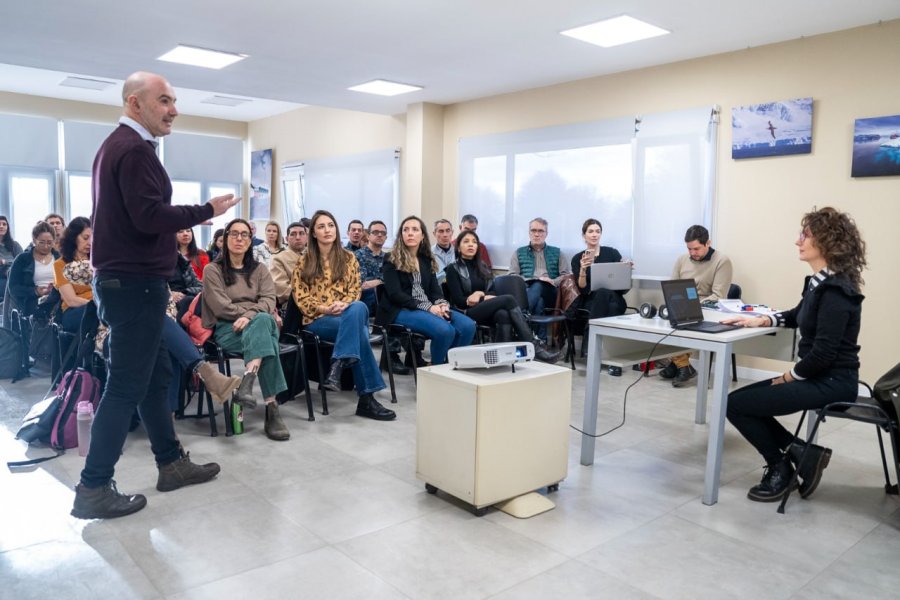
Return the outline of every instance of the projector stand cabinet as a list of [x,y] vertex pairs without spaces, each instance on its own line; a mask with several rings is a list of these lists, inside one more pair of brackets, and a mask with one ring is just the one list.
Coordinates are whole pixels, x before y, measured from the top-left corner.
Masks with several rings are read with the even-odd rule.
[[514,373],[509,366],[486,369],[454,370],[449,364],[418,369],[417,404],[417,475],[431,494],[441,490],[471,505],[476,516],[484,515],[488,506],[546,487],[553,492],[567,475],[571,387],[571,370],[538,362],[517,363]]

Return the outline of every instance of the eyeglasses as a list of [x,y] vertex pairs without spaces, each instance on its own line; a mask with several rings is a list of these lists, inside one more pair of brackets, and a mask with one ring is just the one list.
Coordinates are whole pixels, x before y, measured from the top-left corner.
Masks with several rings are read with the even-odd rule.
[[807,239],[811,237],[811,234],[805,230],[801,230],[803,231],[800,231],[798,237],[798,241],[801,243],[805,241]]
[[374,230],[370,230],[369,235],[376,236],[385,236],[387,235],[387,231]]
[[50,247],[54,245],[54,241],[53,240],[47,241],[43,240],[35,241],[35,245],[40,246],[46,247]]
[[234,240],[240,240],[238,239],[246,240],[250,239],[251,235],[249,232],[243,231],[230,231],[228,234],[229,237]]
[[530,229],[530,233],[535,234],[545,234],[547,230],[543,229]]

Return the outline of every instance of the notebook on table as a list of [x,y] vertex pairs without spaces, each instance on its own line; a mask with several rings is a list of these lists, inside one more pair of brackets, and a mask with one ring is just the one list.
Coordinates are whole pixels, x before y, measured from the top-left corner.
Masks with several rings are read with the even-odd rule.
[[736,325],[727,325],[715,322],[703,320],[703,314],[695,281],[691,279],[681,279],[661,282],[662,290],[671,326],[676,329],[702,332],[707,333],[718,333],[740,328]]
[[626,291],[631,289],[632,285],[632,267],[630,263],[624,262],[613,262],[609,263],[594,263],[590,265],[591,287],[591,292],[600,289],[604,289],[616,291]]

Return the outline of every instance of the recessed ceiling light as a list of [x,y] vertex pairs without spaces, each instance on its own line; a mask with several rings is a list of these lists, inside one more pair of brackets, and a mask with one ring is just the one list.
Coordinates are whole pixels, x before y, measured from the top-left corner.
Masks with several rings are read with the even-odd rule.
[[115,82],[90,78],[74,76],[68,76],[59,83],[60,86],[71,87],[101,91],[111,86],[115,85]]
[[349,90],[385,96],[393,96],[405,93],[416,91],[423,89],[421,86],[416,86],[393,82],[385,80],[378,79],[348,88]]
[[202,103],[225,106],[237,106],[246,103],[252,102],[252,100],[243,98],[225,96],[221,95],[214,95],[199,101]]
[[247,58],[247,55],[220,51],[195,47],[179,44],[176,48],[159,57],[158,60],[208,68],[213,69],[220,69]]
[[562,34],[579,40],[606,48],[663,35],[671,33],[666,30],[644,22],[627,15],[620,16],[560,32]]

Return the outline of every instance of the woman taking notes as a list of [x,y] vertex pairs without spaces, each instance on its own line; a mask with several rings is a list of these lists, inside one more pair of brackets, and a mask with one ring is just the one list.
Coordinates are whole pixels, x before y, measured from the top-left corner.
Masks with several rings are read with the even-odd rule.
[[807,497],[815,490],[833,452],[829,449],[814,445],[809,449],[802,465],[797,463],[803,450],[802,441],[794,440],[792,434],[781,425],[775,417],[805,410],[815,410],[833,402],[853,402],[857,397],[859,360],[857,340],[860,328],[863,280],[861,274],[866,265],[866,246],[853,220],[848,214],[828,207],[804,214],[796,243],[800,260],[808,263],[813,273],[799,303],[795,308],[769,316],[727,319],[722,322],[751,327],[779,326],[799,329],[800,337],[798,353],[800,360],[788,371],[774,379],[761,381],[732,392],[728,397],[727,418],[765,459],[767,465],[761,482],[749,490],[748,497],[753,501],[768,502],[780,500],[787,490],[795,468],[799,471],[801,496]]
[[626,309],[624,295],[627,291],[600,289],[591,291],[591,280],[590,265],[597,263],[609,263],[622,262],[622,255],[614,248],[600,245],[602,233],[602,224],[596,219],[590,218],[585,221],[582,227],[583,237],[586,244],[586,249],[573,256],[571,263],[572,273],[576,274],[576,280],[579,293],[578,307],[589,310],[591,319],[622,315]]
[[358,396],[357,415],[378,420],[393,420],[396,416],[395,412],[383,407],[374,397],[374,393],[386,387],[369,343],[368,309],[360,299],[361,285],[358,262],[353,254],[340,246],[339,229],[332,214],[320,209],[312,217],[310,227],[310,241],[306,253],[300,256],[292,278],[294,300],[302,314],[303,327],[327,341],[334,343],[331,367],[322,384],[327,390],[340,391],[340,379],[343,369],[351,368]]

